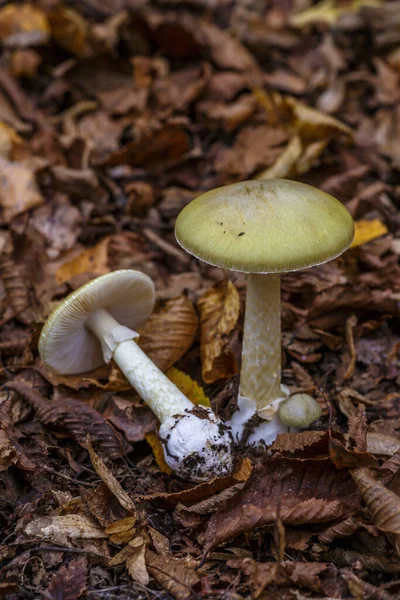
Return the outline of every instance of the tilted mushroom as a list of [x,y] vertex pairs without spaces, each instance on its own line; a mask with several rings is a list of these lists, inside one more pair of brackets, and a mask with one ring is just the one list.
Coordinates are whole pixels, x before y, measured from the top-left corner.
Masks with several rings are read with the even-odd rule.
[[281,325],[280,302],[280,274],[324,263],[338,256],[349,247],[354,235],[354,224],[346,208],[335,198],[311,186],[293,181],[276,179],[248,181],[222,187],[208,192],[196,198],[183,209],[177,218],[175,232],[178,243],[192,255],[212,265],[249,274],[248,279],[238,409],[231,421],[232,433],[240,440],[244,426],[255,413],[264,420],[250,435],[248,442],[270,444],[280,432],[287,431],[287,427],[278,419],[278,405],[288,397],[287,386],[281,386]]
[[94,369],[113,359],[136,391],[146,402],[160,421],[159,436],[163,444],[165,459],[168,465],[182,477],[198,481],[229,474],[233,466],[230,431],[210,409],[194,405],[156,366],[141,349],[136,342],[139,336],[135,330],[150,316],[154,305],[154,284],[146,274],[131,270],[119,270],[94,279],[66,297],[50,315],[41,333],[39,344],[39,352],[43,362],[54,371],[65,374],[75,374]]

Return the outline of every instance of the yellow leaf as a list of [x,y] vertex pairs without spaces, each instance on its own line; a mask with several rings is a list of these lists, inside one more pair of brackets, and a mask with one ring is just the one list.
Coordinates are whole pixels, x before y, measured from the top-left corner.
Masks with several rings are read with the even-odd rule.
[[19,4],[11,3],[0,10],[0,39],[11,45],[21,47],[30,45],[43,44],[47,39],[50,32],[49,24],[46,16],[40,9],[36,8],[30,4]]
[[355,222],[355,235],[352,243],[350,249],[354,248],[367,243],[377,238],[387,234],[388,230],[384,223],[383,223],[378,219],[371,220],[360,220]]
[[52,35],[59,45],[66,50],[78,56],[82,56],[86,54],[87,46],[88,26],[82,15],[73,9],[65,7],[58,7],[50,13],[49,18]]
[[18,154],[22,149],[24,145],[23,139],[10,127],[6,124],[0,120],[0,156],[5,159],[10,160],[15,160],[18,158]]
[[[171,367],[166,373],[169,378],[180,390],[183,393],[195,404],[200,404],[207,407],[210,407],[210,402],[204,393],[204,391],[190,376],[175,368]],[[146,435],[146,440],[151,447],[157,463],[161,471],[167,474],[171,474],[172,470],[166,463],[164,459],[164,454],[162,446],[156,434],[152,432]]]
[[204,392],[203,388],[196,383],[190,376],[172,366],[166,373],[168,377],[180,390],[184,394],[195,404],[199,404],[210,408],[210,402]]
[[289,141],[286,147],[275,161],[272,166],[258,174],[256,178],[259,179],[288,178],[296,174],[296,164],[303,152],[303,147],[300,139],[298,135],[294,135]]
[[334,24],[341,17],[345,15],[357,13],[362,7],[377,7],[382,4],[382,0],[356,0],[344,6],[338,6],[334,0],[322,0],[320,3],[307,9],[292,15],[290,19],[290,24],[294,27],[302,28],[317,22],[323,22],[330,25]]
[[83,251],[72,259],[59,267],[56,273],[56,280],[58,284],[60,284],[70,280],[73,276],[89,273],[96,275],[106,274],[109,270],[107,265],[108,261],[108,246],[110,238],[106,237],[93,247]]

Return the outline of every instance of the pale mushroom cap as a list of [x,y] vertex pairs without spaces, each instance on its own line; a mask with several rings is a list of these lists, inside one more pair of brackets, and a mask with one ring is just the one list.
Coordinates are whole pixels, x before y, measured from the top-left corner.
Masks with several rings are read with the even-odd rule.
[[89,282],[65,298],[50,315],[41,333],[39,341],[39,351],[42,361],[52,370],[65,374],[80,373],[94,369],[105,363],[100,342],[94,334],[85,327],[86,320],[96,311],[100,309],[105,309],[122,325],[134,329],[140,326],[149,316],[153,309],[155,296],[153,283],[150,277],[140,272],[132,270],[118,270],[99,277]]
[[349,247],[354,236],[354,223],[347,209],[335,198],[311,186],[302,183],[280,179],[246,181],[218,188],[203,194],[188,204],[181,212],[176,221],[175,234],[178,242],[186,251],[207,263],[227,269],[251,273],[280,273],[298,270],[326,262],[338,256]]

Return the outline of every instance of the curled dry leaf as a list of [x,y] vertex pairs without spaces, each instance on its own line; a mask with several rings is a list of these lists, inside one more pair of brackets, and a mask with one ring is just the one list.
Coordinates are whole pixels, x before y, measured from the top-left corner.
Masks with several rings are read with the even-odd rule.
[[78,600],[86,590],[87,569],[88,567],[86,557],[79,557],[71,560],[68,565],[62,566],[52,578],[49,586],[46,592],[46,596],[48,600],[60,600],[61,598],[64,600]]
[[136,527],[135,529],[136,517],[128,517],[113,523],[106,527],[105,532],[109,537],[111,543],[119,545],[130,542],[135,536]]
[[297,433],[287,433],[279,434],[277,438],[271,447],[271,451],[283,454],[290,454],[300,452],[307,455],[324,454],[328,454],[328,447],[329,437],[328,432],[320,431],[305,431]]
[[30,4],[10,4],[0,9],[0,38],[3,44],[14,47],[23,47],[37,45],[45,43],[49,37],[50,29],[47,17],[40,9]]
[[332,437],[329,441],[329,455],[332,462],[338,469],[348,468],[349,469],[356,469],[362,467],[378,467],[378,461],[373,455],[366,452],[360,452],[357,450],[351,450],[345,447],[345,445],[338,439]]
[[164,372],[177,362],[190,348],[194,341],[198,325],[198,318],[193,306],[189,299],[182,295],[177,298],[171,299],[154,311],[150,317],[139,331],[140,334],[139,345],[159,368]]
[[109,561],[109,566],[113,566],[121,564],[125,562],[128,571],[133,580],[145,585],[149,584],[149,575],[146,566],[145,558],[146,544],[141,536],[136,536],[135,538],[130,540],[126,546]]
[[348,473],[344,471],[337,471],[328,460],[302,460],[277,458],[256,466],[244,487],[228,504],[217,511],[210,520],[205,531],[204,542],[206,552],[218,545],[260,526],[274,524],[279,506],[279,516],[284,524],[297,524],[322,523],[349,516],[358,509],[360,499]]
[[169,505],[175,506],[179,504],[186,506],[190,506],[211,497],[219,492],[240,482],[246,481],[249,477],[252,470],[251,460],[245,458],[236,472],[229,476],[221,478],[217,478],[212,480],[181,491],[168,493],[162,492],[137,497],[140,499],[147,500],[159,500]]
[[0,472],[8,469],[12,465],[18,461],[18,457],[17,452],[15,448],[4,429],[0,428]]
[[26,277],[21,266],[14,261],[10,256],[6,255],[0,259],[0,278],[3,284],[9,305],[13,310],[13,314],[23,323],[29,324],[34,320],[35,316],[33,306],[35,298],[32,285]]
[[107,537],[101,528],[90,518],[86,516],[77,514],[62,516],[48,516],[38,517],[29,522],[23,531],[26,535],[45,540],[51,540],[56,543],[68,545],[68,538],[73,539],[81,538],[86,539],[99,539]]
[[132,500],[126,492],[125,492],[120,484],[98,455],[94,452],[89,434],[87,437],[87,445],[92,465],[96,472],[111,492],[117,499],[123,508],[134,516],[136,515],[136,508]]
[[372,477],[366,468],[363,468],[352,471],[352,476],[358,488],[376,526],[381,530],[389,533],[400,534],[400,497],[398,496]]
[[79,56],[84,56],[87,50],[88,25],[80,13],[68,7],[59,6],[49,13],[49,19],[52,36],[61,47],[70,52]]
[[237,373],[237,364],[233,353],[229,346],[230,336],[239,318],[240,302],[237,290],[230,281],[224,281],[216,285],[208,291],[198,300],[197,305],[200,315],[200,335],[202,370],[202,375],[205,382],[210,383],[222,378],[227,378]]
[[18,380],[8,383],[9,389],[13,389],[32,405],[36,412],[37,416],[43,424],[69,435],[82,446],[86,448],[86,436],[89,434],[101,453],[108,457],[115,459],[124,455],[128,448],[127,444],[121,439],[117,433],[97,410],[75,399],[62,397],[55,401],[50,402],[29,386]]
[[0,202],[1,212],[0,221],[2,224],[9,223],[15,216],[41,205],[45,201],[36,183],[33,169],[21,163],[13,162],[0,158],[0,176],[1,180],[0,191]]
[[319,533],[318,538],[321,543],[328,544],[335,539],[339,539],[350,536],[357,532],[361,527],[361,523],[357,521],[354,517],[350,517],[346,519],[335,524],[323,531],[324,532]]
[[196,595],[197,589],[200,583],[200,576],[194,568],[186,566],[182,560],[168,556],[160,556],[150,550],[146,550],[146,564],[149,572],[160,585],[178,600],[186,600]]

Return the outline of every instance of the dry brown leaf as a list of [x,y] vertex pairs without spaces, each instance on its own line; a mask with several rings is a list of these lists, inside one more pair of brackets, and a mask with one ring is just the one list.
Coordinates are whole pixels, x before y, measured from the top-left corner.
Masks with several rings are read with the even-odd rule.
[[353,315],[347,319],[345,329],[345,334],[347,343],[349,347],[350,353],[350,361],[345,373],[343,377],[345,380],[349,379],[353,376],[356,364],[357,356],[354,341],[354,329],[358,322],[358,318],[354,315]]
[[303,146],[299,136],[295,134],[290,139],[287,144],[287,145],[271,166],[265,170],[256,175],[256,179],[288,178],[294,177],[298,172],[296,165],[303,152]]
[[318,538],[321,543],[327,544],[331,543],[335,539],[339,539],[350,536],[357,532],[361,528],[361,524],[353,517],[350,517],[333,525],[322,532],[318,534]]
[[193,305],[185,295],[170,300],[157,308],[139,331],[140,336],[139,341],[139,345],[149,357],[162,371],[166,371],[178,361],[189,349],[194,342],[198,325],[198,318]]
[[219,492],[240,482],[246,481],[250,476],[252,469],[251,461],[246,458],[242,462],[238,470],[231,475],[226,477],[214,479],[208,482],[202,483],[190,488],[181,491],[169,493],[163,492],[141,496],[137,497],[144,500],[154,500],[159,499],[170,505],[174,506],[180,504],[186,506],[190,506],[213,496]]
[[16,4],[12,3],[4,7],[0,10],[0,38],[3,44],[14,47],[22,47],[42,44],[46,42],[49,36],[50,30],[48,20],[44,12],[30,4]]
[[146,562],[148,571],[160,585],[178,600],[186,600],[195,595],[200,582],[200,575],[191,567],[186,566],[182,560],[168,556],[160,556],[150,550],[146,550]]
[[233,284],[229,281],[225,281],[216,285],[199,298],[197,305],[200,315],[200,335],[202,370],[202,375],[205,382],[210,383],[222,378],[227,378],[237,373],[237,365],[234,355],[229,347],[230,336],[238,320],[240,309],[239,295]]
[[74,539],[80,538],[87,539],[99,539],[107,537],[101,528],[90,518],[83,515],[74,514],[63,516],[50,516],[38,517],[29,522],[23,530],[26,535],[46,540],[51,540],[62,545],[68,543],[67,538]]
[[329,441],[329,455],[332,462],[338,469],[348,468],[349,469],[357,469],[361,467],[377,467],[379,463],[373,455],[366,452],[361,452],[357,450],[351,450],[345,447],[341,440],[332,436]]
[[24,142],[22,138],[9,126],[5,123],[0,121],[0,157],[7,160],[13,161],[18,160],[19,156],[21,159],[24,151]]
[[367,469],[363,468],[352,471],[352,476],[358,488],[376,526],[381,530],[389,533],[400,534],[400,498],[381,483],[375,480],[369,473]]
[[322,523],[349,516],[358,509],[360,501],[356,488],[352,484],[350,476],[344,470],[338,471],[332,466],[329,460],[300,460],[279,458],[257,465],[243,489],[234,496],[225,507],[220,508],[210,519],[204,537],[205,548],[207,552],[214,547],[256,527],[275,523],[279,503],[279,515],[284,524]]
[[0,176],[1,180],[0,191],[0,197],[1,215],[0,222],[4,224],[10,222],[15,216],[41,205],[45,201],[35,181],[34,171],[29,167],[21,163],[13,162],[0,158]]
[[87,445],[91,461],[94,469],[99,476],[111,492],[117,499],[123,508],[134,516],[136,515],[136,508],[133,502],[127,493],[125,492],[120,484],[101,459],[94,451],[91,442],[89,434],[87,437]]
[[383,456],[392,456],[400,450],[400,440],[396,437],[384,434],[373,432],[367,432],[367,451],[374,455]]
[[144,586],[148,584],[150,579],[146,564],[145,556],[146,552],[146,544],[142,541],[141,545],[135,545],[135,540],[134,540],[128,544],[134,547],[134,552],[127,558],[126,562],[126,566],[131,578]]
[[78,56],[84,56],[87,51],[87,47],[88,25],[80,13],[71,8],[60,6],[49,12],[49,19],[51,30],[51,35],[62,48]]
[[279,452],[283,454],[288,453],[290,454],[299,452],[303,453],[305,451],[310,454],[322,453],[327,454],[329,437],[328,433],[323,431],[304,431],[297,433],[287,433],[279,434],[277,438],[270,448],[272,452]]
[[49,586],[46,591],[46,599],[51,600],[76,600],[82,596],[86,589],[87,569],[87,560],[85,556],[81,557],[75,558],[70,561],[68,565],[63,565],[52,578]]
[[8,383],[9,388],[16,391],[33,406],[40,421],[44,424],[69,435],[78,442],[81,446],[86,448],[86,439],[89,434],[101,453],[110,458],[119,458],[125,454],[128,448],[125,442],[98,411],[88,405],[73,398],[60,397],[54,402],[48,401],[32,388],[21,381],[16,380]]
[[0,427],[0,472],[8,469],[12,465],[18,461],[18,457],[16,449],[7,435],[5,430]]

